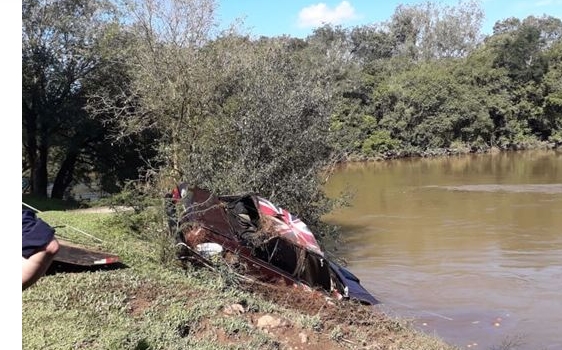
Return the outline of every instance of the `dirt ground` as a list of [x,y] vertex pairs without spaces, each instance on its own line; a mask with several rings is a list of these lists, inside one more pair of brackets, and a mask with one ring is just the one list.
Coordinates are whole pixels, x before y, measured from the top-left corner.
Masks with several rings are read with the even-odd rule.
[[[293,309],[311,316],[318,315],[320,319],[319,328],[312,331],[301,329],[292,325],[271,330],[270,333],[291,349],[316,349],[321,350],[359,348],[385,348],[378,346],[376,341],[369,344],[362,339],[386,339],[390,335],[389,330],[398,327],[395,323],[380,313],[376,311],[374,307],[369,305],[364,305],[350,301],[339,301],[328,299],[322,294],[280,286],[250,283],[243,286],[247,291],[262,295],[266,299],[286,308]],[[249,315],[253,322],[260,315]],[[335,334],[331,331],[340,330]]]

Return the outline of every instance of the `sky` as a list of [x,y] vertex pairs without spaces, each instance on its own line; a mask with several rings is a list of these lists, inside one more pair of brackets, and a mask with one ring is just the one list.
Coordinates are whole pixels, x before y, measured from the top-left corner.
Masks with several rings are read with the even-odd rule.
[[[268,37],[286,35],[293,37],[304,38],[312,33],[313,29],[327,23],[344,27],[352,27],[389,21],[396,8],[401,4],[406,5],[425,4],[428,0],[326,0],[322,1],[314,0],[218,0],[218,6],[217,18],[222,29],[237,21],[242,20],[242,26],[248,34],[255,37],[264,36]],[[538,17],[548,15],[562,19],[562,0],[480,0],[480,6],[485,16],[481,29],[482,34],[492,34],[492,29],[496,21],[514,17],[523,19],[531,15]],[[428,2],[445,6],[454,7],[459,5],[459,0],[436,0]]]

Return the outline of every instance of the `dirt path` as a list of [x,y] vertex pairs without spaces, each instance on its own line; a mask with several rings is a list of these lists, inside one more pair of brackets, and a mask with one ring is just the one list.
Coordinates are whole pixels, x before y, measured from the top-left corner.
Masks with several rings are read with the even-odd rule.
[[117,207],[97,207],[82,209],[77,209],[71,210],[72,212],[81,213],[113,213],[127,211],[131,211],[134,209],[130,207],[121,206]]

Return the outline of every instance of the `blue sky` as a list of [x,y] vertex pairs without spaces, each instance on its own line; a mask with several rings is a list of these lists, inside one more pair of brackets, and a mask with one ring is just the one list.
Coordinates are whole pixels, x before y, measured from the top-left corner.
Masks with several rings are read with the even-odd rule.
[[[398,5],[423,4],[428,0],[405,0],[401,1],[391,0],[295,0],[217,0],[219,6],[217,16],[222,28],[238,19],[242,20],[246,31],[253,36],[277,36],[285,34],[290,36],[303,38],[312,33],[312,29],[319,26],[319,23],[328,23],[349,27],[383,22],[389,20]],[[497,21],[512,17],[523,19],[530,15],[538,16],[549,15],[562,19],[562,0],[480,0],[480,6],[485,15],[481,30],[483,34],[491,34],[493,25]],[[443,0],[430,2],[447,6],[458,6],[460,1]]]

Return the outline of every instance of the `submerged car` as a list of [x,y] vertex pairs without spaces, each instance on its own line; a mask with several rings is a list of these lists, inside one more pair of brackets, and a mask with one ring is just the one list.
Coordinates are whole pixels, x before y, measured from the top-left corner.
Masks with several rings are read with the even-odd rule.
[[[327,258],[321,249],[314,235],[304,223],[286,210],[255,194],[217,196],[204,189],[198,188],[189,188],[183,183],[166,196],[169,200],[168,205],[169,226],[177,235],[178,247],[178,258],[202,263],[210,267],[218,255],[230,264],[234,264],[246,274],[262,282],[299,286],[311,290],[318,290],[335,299],[348,299],[371,305],[378,303],[377,299],[361,285],[359,279],[343,266]],[[175,210],[178,204],[183,211],[177,218]]]

